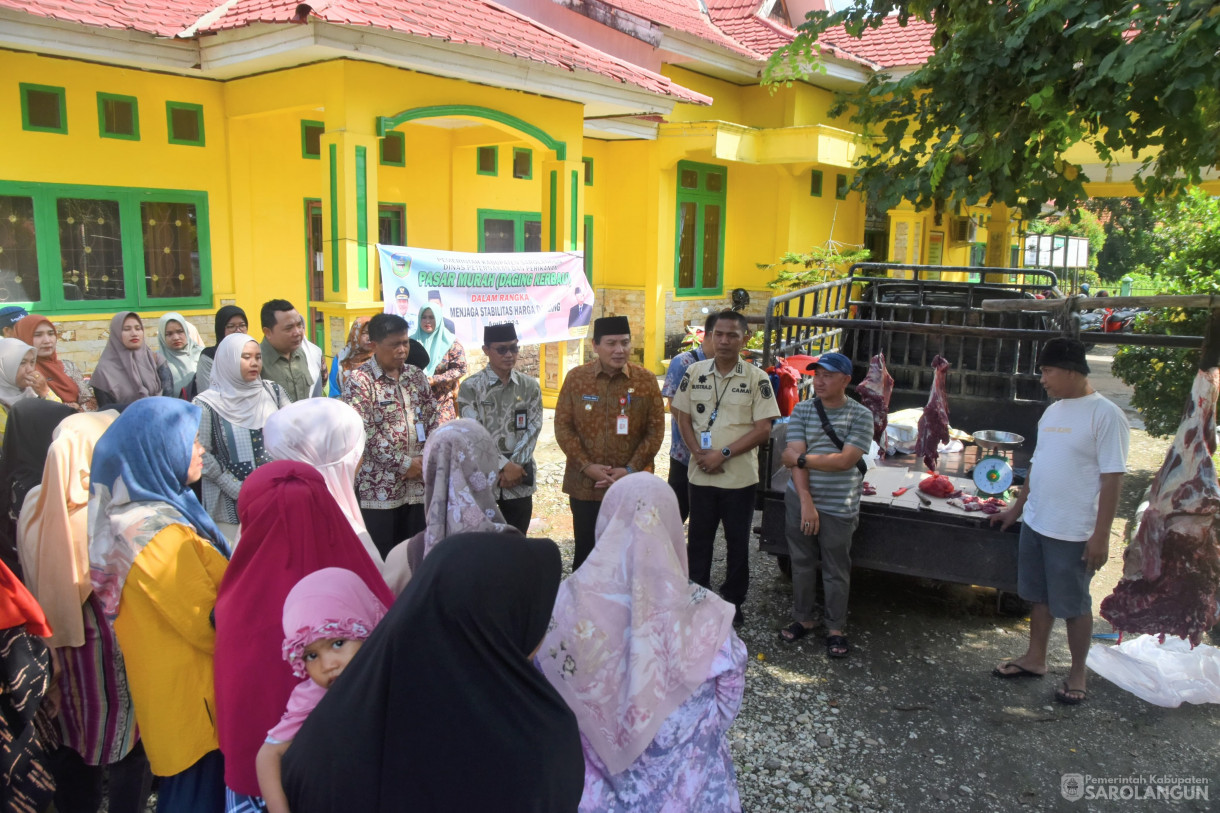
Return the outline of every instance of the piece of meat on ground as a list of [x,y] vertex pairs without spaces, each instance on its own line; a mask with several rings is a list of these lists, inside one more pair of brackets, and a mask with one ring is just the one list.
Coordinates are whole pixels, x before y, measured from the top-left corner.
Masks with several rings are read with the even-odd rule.
[[868,374],[856,387],[856,391],[861,397],[862,404],[869,409],[873,416],[874,426],[874,440],[884,449],[885,445],[883,440],[888,421],[888,410],[894,384],[894,380],[886,368],[884,353],[879,353],[871,358]]
[[950,364],[943,356],[937,355],[933,360],[934,378],[928,402],[918,423],[915,453],[923,459],[925,465],[929,471],[934,471],[939,457],[939,444],[949,442],[949,416],[946,387],[947,381],[947,374]]
[[1216,623],[1218,615],[1216,596],[1220,588],[1220,531],[1217,527],[1217,516],[1220,511],[1220,487],[1211,457],[1216,449],[1216,407],[1220,384],[1220,367],[1198,372],[1181,424],[1163,464],[1152,483],[1148,506],[1135,537],[1124,553],[1124,577],[1101,605],[1101,615],[1121,632],[1180,636],[1198,645],[1203,632]]

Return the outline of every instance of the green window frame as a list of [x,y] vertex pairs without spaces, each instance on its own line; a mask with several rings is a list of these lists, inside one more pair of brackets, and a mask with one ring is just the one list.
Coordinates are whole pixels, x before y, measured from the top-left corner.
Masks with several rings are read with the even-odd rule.
[[[177,145],[196,146],[202,147],[206,145],[203,110],[203,106],[199,104],[170,101],[166,101],[168,143]],[[197,131],[196,137],[192,138],[186,133],[177,133],[178,128],[175,123],[175,119],[192,112],[195,116]]]
[[[97,92],[99,137],[106,138],[136,141],[140,141],[138,102],[137,97]],[[129,106],[131,126],[129,133],[112,128],[119,118],[118,109],[124,105]]]
[[406,204],[400,203],[378,202],[378,242],[385,245],[406,246],[407,233]]
[[589,215],[585,215],[583,219],[584,236],[584,271],[587,283],[592,286],[594,246],[594,223],[593,216]]
[[[64,87],[22,83],[19,85],[22,117],[22,128],[27,131],[48,133],[67,134],[68,130],[66,107],[66,91]],[[30,95],[35,93],[40,94],[56,95],[58,99],[58,106],[59,126],[36,124],[31,119],[32,112]]]
[[836,181],[835,196],[837,200],[846,200],[849,189],[849,183],[848,176],[844,174],[836,174]]
[[594,186],[594,159],[590,157],[586,157],[581,159],[584,165],[584,171],[583,178],[585,186]]
[[[727,187],[727,167],[680,160],[677,166],[677,182],[675,224],[674,285],[676,294],[680,296],[720,296],[724,289],[724,257]],[[708,234],[709,226],[714,233]]]
[[477,213],[478,235],[478,251],[482,253],[487,251],[485,243],[485,223],[487,219],[507,220],[513,222],[513,252],[526,252],[526,225],[531,224],[537,227],[539,235],[539,252],[541,248],[541,229],[542,217],[541,212],[531,212],[508,210],[478,209]]
[[[532,149],[526,148],[513,148],[512,178],[517,179],[531,180],[533,177],[533,170]],[[518,170],[518,159],[523,156],[526,160],[526,165],[523,172]]]
[[819,170],[811,170],[810,197],[821,197],[823,193],[823,172]]
[[[383,138],[379,139],[379,163],[386,166],[405,167],[405,134],[399,131],[389,131]],[[392,154],[387,158],[387,146],[396,149],[399,157],[395,159]]]
[[[494,146],[481,146],[476,149],[476,174],[493,177],[498,176],[498,147]],[[490,169],[484,169],[484,156],[491,156]]]
[[[209,203],[208,192],[188,190],[134,188],[0,181],[0,196],[32,199],[39,300],[10,303],[53,314],[113,312],[124,308],[162,310],[212,307]],[[118,224],[108,224],[109,232],[99,237],[111,244],[107,249],[116,264],[121,265],[123,297],[69,298],[68,289],[80,281],[64,263],[69,259],[63,240],[71,239],[61,233],[61,207],[71,201],[99,204],[118,215]],[[198,296],[153,296],[148,290],[159,282],[157,262],[184,261],[198,263]],[[145,218],[148,208],[155,205],[170,213],[177,207],[193,207],[194,223],[184,222],[181,208],[173,225],[161,220],[159,238],[165,241],[160,252],[149,241],[149,232],[158,228],[156,217]],[[193,231],[193,245],[180,239],[183,230]],[[88,255],[90,246],[84,246],[79,250]],[[112,245],[117,235],[119,246]]]
[[300,124],[301,130],[301,150],[302,158],[306,159],[321,160],[321,137],[325,130],[325,122],[313,120],[302,120]]

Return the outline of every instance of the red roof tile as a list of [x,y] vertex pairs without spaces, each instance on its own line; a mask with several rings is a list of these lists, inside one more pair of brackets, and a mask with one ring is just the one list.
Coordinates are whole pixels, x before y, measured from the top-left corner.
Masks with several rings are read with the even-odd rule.
[[878,64],[884,68],[924,64],[934,51],[930,40],[934,30],[933,24],[912,19],[905,27],[900,25],[895,15],[886,19],[880,27],[873,29],[866,29],[861,39],[850,38],[843,29],[825,32],[819,40],[823,43],[830,43]]
[[[738,42],[715,25],[708,15],[700,10],[699,0],[608,0],[605,4],[671,29],[692,35],[733,51],[742,56],[756,59],[761,55],[742,43]],[[762,0],[747,0],[751,5],[758,6]]]
[[[447,0],[314,0],[312,15],[328,23],[370,27],[482,48],[571,71],[584,71],[690,103],[707,104],[712,100],[657,74],[588,46],[489,0],[454,2]],[[200,33],[232,29],[258,23],[293,24],[299,0],[239,0],[217,16],[200,25],[201,18],[224,5],[218,0],[184,0],[156,5],[142,0],[0,0],[0,7],[47,17],[101,27],[133,29],[162,36],[175,36],[198,24]]]
[[[659,25],[706,40],[755,61],[763,61],[778,49],[792,41],[796,32],[787,25],[759,14],[763,0],[704,0],[708,12],[701,11],[699,0],[606,0],[608,5],[649,20]],[[823,43],[831,55],[873,67],[877,65],[834,43]]]
[[135,30],[160,36],[173,36],[215,7],[220,0],[176,0],[156,2],[145,0],[112,0],[108,3],[104,0],[0,0],[0,7],[43,17],[98,27]]

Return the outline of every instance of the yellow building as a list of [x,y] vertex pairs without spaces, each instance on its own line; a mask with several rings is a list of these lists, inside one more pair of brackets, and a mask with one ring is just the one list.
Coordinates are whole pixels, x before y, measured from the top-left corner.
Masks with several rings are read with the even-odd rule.
[[[101,350],[109,314],[127,308],[152,318],[168,310],[183,311],[210,337],[212,312],[231,301],[246,308],[254,333],[260,303],[283,296],[307,313],[312,335],[329,355],[342,345],[350,318],[381,310],[375,243],[464,251],[584,250],[596,313],[630,315],[642,360],[658,371],[688,323],[727,305],[733,288],[748,289],[758,310],[769,294],[758,264],[829,241],[870,246],[879,260],[967,264],[990,230],[977,222],[912,212],[870,213],[857,193],[847,191],[860,139],[825,116],[834,90],[863,83],[873,71],[920,60],[927,33],[885,31],[885,47],[862,55],[828,44],[824,74],[774,93],[758,83],[767,56],[793,36],[787,9],[800,10],[796,0],[613,0],[609,2],[389,0],[242,3],[190,0],[155,10],[89,1],[0,0],[0,299],[51,316],[62,326],[64,353],[90,370]],[[581,350],[574,342],[544,350],[543,384],[552,392]],[[1000,213],[991,265],[1008,264],[1014,226]]]

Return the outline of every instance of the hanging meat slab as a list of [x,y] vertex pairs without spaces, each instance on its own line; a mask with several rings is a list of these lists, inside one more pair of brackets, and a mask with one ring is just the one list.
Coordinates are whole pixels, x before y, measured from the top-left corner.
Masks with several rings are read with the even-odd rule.
[[1165,460],[1152,485],[1145,514],[1134,539],[1124,552],[1124,578],[1101,604],[1100,613],[1117,631],[1180,636],[1197,646],[1203,633],[1218,621],[1216,594],[1220,589],[1220,531],[1217,527],[1217,515],[1220,511],[1220,488],[1211,457],[1216,449],[1216,408],[1220,382],[1220,367],[1198,371],[1184,416]]
[[934,471],[939,457],[939,444],[949,442],[949,418],[946,385],[947,374],[950,364],[944,357],[937,355],[933,360],[934,378],[928,402],[918,423],[915,453],[921,457],[929,471]]
[[894,384],[894,380],[886,368],[884,354],[879,353],[871,358],[868,372],[865,378],[855,389],[861,397],[861,402],[872,412],[874,425],[874,439],[883,450],[885,448],[884,437],[888,420],[888,409]]

